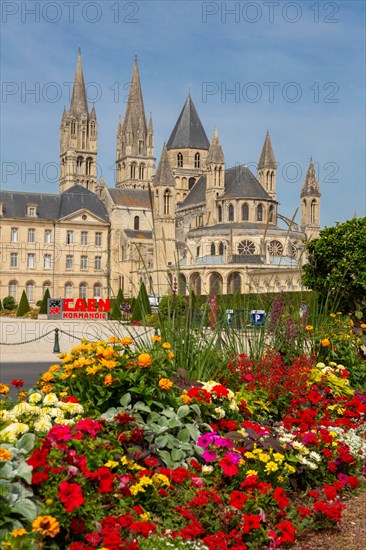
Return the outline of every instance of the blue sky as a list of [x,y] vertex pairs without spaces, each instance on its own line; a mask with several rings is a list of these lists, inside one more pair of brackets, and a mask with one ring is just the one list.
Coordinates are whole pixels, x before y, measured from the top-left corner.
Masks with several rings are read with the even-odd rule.
[[209,139],[216,124],[221,139],[227,167],[246,162],[254,172],[268,128],[278,164],[277,189],[281,212],[291,218],[298,206],[300,191],[311,155],[315,163],[322,193],[321,210],[321,227],[366,214],[365,151],[365,2],[351,0],[334,2],[322,1],[190,1],[64,1],[3,1],[1,6],[2,45],[1,149],[2,189],[58,193],[59,128],[64,105],[69,106],[70,84],[74,78],[78,46],[82,51],[83,66],[90,104],[94,98],[99,128],[98,167],[108,185],[114,186],[115,141],[118,116],[124,112],[134,55],[138,55],[146,115],[152,112],[155,134],[155,156],[159,159],[163,143],[167,141],[189,91],[195,104]]

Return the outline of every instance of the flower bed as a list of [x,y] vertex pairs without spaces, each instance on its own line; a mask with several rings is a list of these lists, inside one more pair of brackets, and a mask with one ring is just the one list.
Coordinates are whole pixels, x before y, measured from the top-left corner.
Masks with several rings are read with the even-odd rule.
[[[0,524],[1,548],[92,550],[149,549],[245,549],[289,547],[303,531],[336,525],[341,519],[346,497],[357,491],[365,471],[366,449],[366,394],[351,388],[345,367],[336,363],[315,363],[312,358],[301,356],[285,363],[282,355],[270,350],[257,362],[243,355],[232,357],[220,380],[190,381],[186,372],[175,367],[174,349],[155,335],[150,349],[139,349],[130,338],[114,338],[96,343],[85,342],[60,357],[63,365],[52,365],[30,392],[21,392],[21,380],[12,381],[19,390],[18,403],[5,403],[1,412],[0,449],[1,505],[4,513]],[[2,384],[0,392],[6,396],[7,388]]]

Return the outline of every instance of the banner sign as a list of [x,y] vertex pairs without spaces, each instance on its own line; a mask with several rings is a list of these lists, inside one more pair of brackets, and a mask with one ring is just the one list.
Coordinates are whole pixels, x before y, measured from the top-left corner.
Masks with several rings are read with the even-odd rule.
[[75,300],[70,298],[48,298],[47,318],[51,320],[62,319],[74,319],[97,320],[107,320],[110,309],[110,299],[86,299],[80,298]]

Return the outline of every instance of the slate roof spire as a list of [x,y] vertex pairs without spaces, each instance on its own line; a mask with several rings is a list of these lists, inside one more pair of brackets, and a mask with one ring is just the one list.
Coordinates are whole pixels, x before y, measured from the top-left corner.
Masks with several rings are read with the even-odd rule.
[[207,137],[191,97],[189,93],[187,98],[170,137],[167,143],[167,149],[174,149],[187,148],[208,150],[210,145],[209,141]]
[[147,130],[146,120],[144,108],[142,92],[139,74],[137,55],[135,55],[134,64],[131,81],[124,121],[125,126],[131,128],[133,133],[136,137],[139,131],[142,131],[144,136],[146,136]]
[[156,175],[154,181],[154,187],[161,185],[164,186],[171,186],[175,187],[176,183],[169,159],[166,143],[164,143],[159,163]]
[[219,135],[216,126],[214,130],[209,149],[208,156],[207,154],[206,164],[213,163],[220,164],[224,164],[224,155],[221,144],[219,139]]
[[321,197],[320,189],[318,181],[316,174],[315,167],[311,157],[305,178],[304,183],[301,190],[301,197],[312,196],[317,197]]
[[258,169],[269,168],[276,169],[276,161],[271,142],[271,141],[268,129],[267,131],[265,139],[260,157],[258,164]]
[[70,113],[77,115],[84,114],[88,114],[88,110],[86,90],[85,85],[82,67],[81,52],[79,47],[78,53],[78,57],[75,76],[73,89],[71,101],[70,106]]

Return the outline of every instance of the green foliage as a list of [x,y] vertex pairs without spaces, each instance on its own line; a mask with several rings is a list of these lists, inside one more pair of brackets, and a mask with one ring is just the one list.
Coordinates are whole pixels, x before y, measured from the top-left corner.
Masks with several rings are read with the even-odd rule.
[[132,312],[131,321],[142,321],[143,316],[142,314],[140,301],[138,299],[134,299],[132,305]]
[[0,300],[0,311],[3,311],[3,305],[1,299]]
[[119,305],[121,305],[125,300],[122,289],[120,288],[118,292],[117,297],[116,299]]
[[27,296],[25,291],[23,290],[22,296],[17,309],[16,316],[19,317],[23,316],[30,311],[30,308]]
[[151,307],[149,301],[148,295],[146,289],[145,285],[142,281],[137,299],[134,302],[132,308],[132,314],[131,321],[142,321],[147,315],[151,315],[152,313]]
[[39,312],[41,314],[47,314],[48,299],[51,297],[50,294],[49,290],[50,289],[46,288],[42,301]]
[[117,296],[117,299],[113,300],[113,304],[110,316],[111,321],[112,320],[119,320],[122,318],[122,314],[120,308],[120,304]]
[[3,306],[5,310],[12,310],[16,309],[17,305],[14,298],[12,296],[8,296],[3,299]]
[[170,318],[182,316],[184,314],[186,306],[186,301],[184,297],[178,295],[163,296],[159,303],[159,313],[166,318]]
[[307,246],[308,262],[303,269],[303,281],[306,286],[319,292],[323,298],[328,297],[334,310],[343,309],[346,313],[357,310],[366,310],[366,271],[364,267],[366,263],[366,248],[365,244],[366,226],[366,217],[352,219],[343,223],[337,223],[336,226],[321,230],[319,238],[309,242]]

